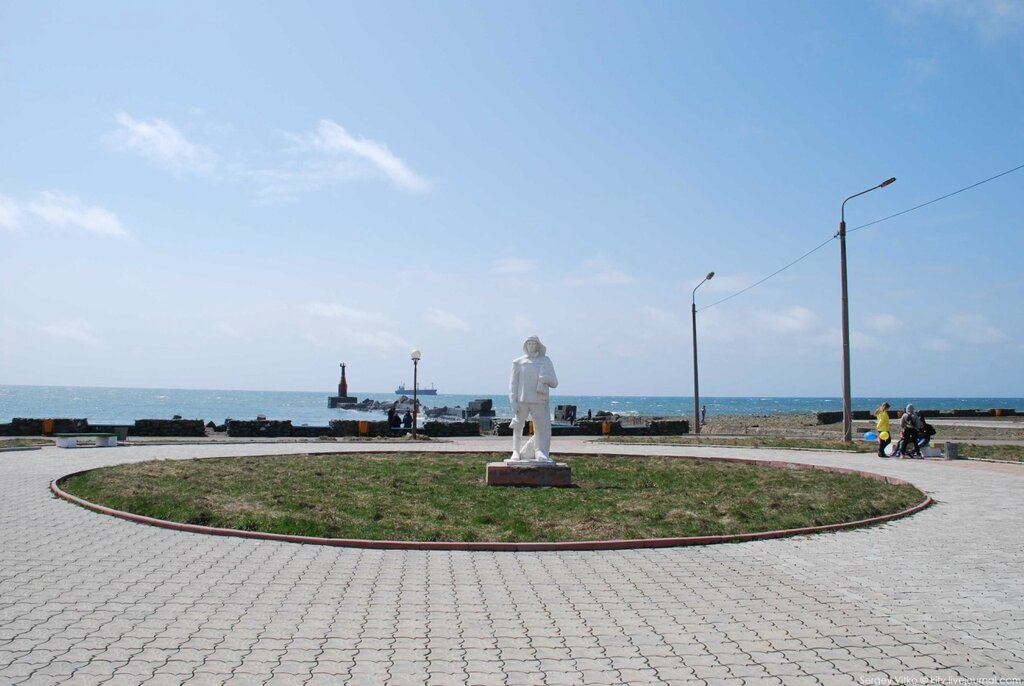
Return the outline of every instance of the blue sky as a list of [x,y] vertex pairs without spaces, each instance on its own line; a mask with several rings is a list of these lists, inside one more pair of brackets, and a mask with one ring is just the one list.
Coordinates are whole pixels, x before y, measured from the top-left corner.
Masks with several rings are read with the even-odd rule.
[[[422,349],[421,380],[448,392],[500,392],[525,336],[536,332],[547,345],[566,394],[688,395],[692,390],[690,308],[691,289],[712,269],[717,276],[697,290],[702,395],[841,395],[839,244],[834,241],[785,272],[736,298],[714,305],[790,262],[836,233],[842,199],[895,175],[899,181],[846,204],[851,229],[1024,164],[1024,4],[998,1],[906,0],[892,2],[214,3],[7,2],[0,9],[0,383],[19,384],[298,390],[331,390],[341,361],[348,362],[353,393],[385,391],[411,379],[410,348]],[[850,234],[848,241],[853,395],[1021,396],[1024,385],[1022,170],[920,210]]]

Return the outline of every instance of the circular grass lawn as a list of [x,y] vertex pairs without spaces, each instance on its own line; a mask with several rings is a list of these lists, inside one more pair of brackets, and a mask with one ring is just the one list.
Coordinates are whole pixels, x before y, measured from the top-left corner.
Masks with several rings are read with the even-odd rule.
[[926,496],[910,484],[891,484],[859,475],[741,463],[658,457],[591,456],[571,458],[573,488],[516,488],[487,486],[484,482],[486,462],[504,459],[505,454],[374,453],[370,454],[326,454],[152,461],[97,469],[69,477],[60,484],[65,491],[84,500],[113,509],[179,523],[298,536],[397,541],[506,542],[556,542],[691,537],[763,532],[843,523],[897,513],[922,503]]

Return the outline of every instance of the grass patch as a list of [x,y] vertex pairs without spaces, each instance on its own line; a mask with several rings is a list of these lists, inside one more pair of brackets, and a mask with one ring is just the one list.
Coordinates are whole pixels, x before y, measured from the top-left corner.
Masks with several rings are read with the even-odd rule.
[[897,512],[923,501],[925,495],[911,486],[897,486],[854,475],[660,457],[589,457],[572,459],[574,489],[488,487],[483,480],[486,462],[501,458],[495,455],[403,454],[312,455],[155,461],[97,469],[69,479],[62,487],[74,495],[112,508],[172,521],[285,534],[380,540],[521,542],[624,539],[729,534],[838,523]]
[[[806,449],[866,453],[877,453],[877,443],[856,438],[850,443],[834,440],[810,438],[781,438],[765,436],[737,437],[709,437],[651,436],[643,437],[613,436],[600,439],[605,442],[631,444],[647,444],[705,446],[730,446],[758,448]],[[953,441],[958,443],[960,455],[970,458],[996,460],[1014,462],[1024,462],[1024,445],[986,445],[960,441]],[[942,448],[943,441],[933,442],[933,447]]]
[[853,442],[847,443],[842,441],[816,438],[784,438],[768,436],[733,437],[703,437],[695,436],[691,438],[676,436],[611,436],[600,440],[615,443],[647,444],[702,446],[730,446],[760,448],[781,448],[873,453],[877,453],[877,442],[855,438]]
[[969,458],[984,459],[1014,462],[1024,462],[1024,446],[1016,445],[984,445],[960,442],[958,450],[959,454]]
[[0,449],[7,448],[33,447],[36,446],[53,445],[53,441],[48,439],[34,438],[10,438],[6,439],[0,439]]

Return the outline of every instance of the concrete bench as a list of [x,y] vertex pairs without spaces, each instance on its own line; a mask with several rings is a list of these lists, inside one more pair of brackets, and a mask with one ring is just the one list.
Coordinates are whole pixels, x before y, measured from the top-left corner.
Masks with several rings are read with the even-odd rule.
[[79,438],[95,439],[95,447],[116,447],[118,444],[118,438],[117,433],[55,433],[51,435],[56,439],[57,448],[73,448],[77,447],[77,442]]

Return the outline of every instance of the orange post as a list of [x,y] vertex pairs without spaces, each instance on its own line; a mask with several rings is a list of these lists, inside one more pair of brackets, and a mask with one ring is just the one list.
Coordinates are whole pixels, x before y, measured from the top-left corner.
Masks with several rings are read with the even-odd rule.
[[369,434],[369,422],[364,420],[360,420],[358,425],[359,435],[362,437],[367,437]]

